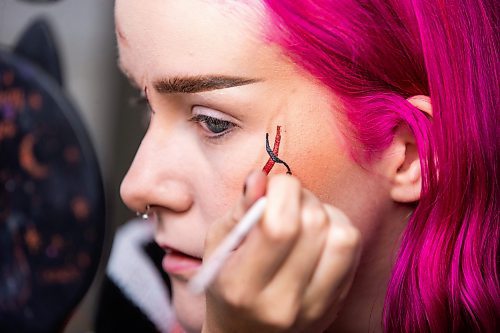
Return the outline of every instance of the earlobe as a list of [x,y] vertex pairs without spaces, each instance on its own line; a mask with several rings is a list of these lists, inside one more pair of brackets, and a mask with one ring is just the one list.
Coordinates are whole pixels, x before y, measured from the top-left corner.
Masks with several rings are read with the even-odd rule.
[[[405,154],[399,160],[399,164],[393,176],[390,194],[391,198],[396,202],[405,203],[410,203],[418,201],[420,199],[422,179],[421,174],[420,160],[418,154],[417,149],[413,135],[405,131],[400,130],[396,135],[395,140],[400,145],[404,145],[404,149],[401,149],[401,154]],[[429,117],[432,117],[432,108],[429,96],[418,95],[407,98],[408,102],[423,112]]]

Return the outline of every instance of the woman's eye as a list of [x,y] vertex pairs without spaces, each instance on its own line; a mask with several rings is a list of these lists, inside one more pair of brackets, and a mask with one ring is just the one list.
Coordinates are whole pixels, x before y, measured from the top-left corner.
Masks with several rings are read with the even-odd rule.
[[203,128],[216,136],[221,136],[228,132],[231,129],[237,125],[229,121],[224,120],[205,115],[195,115],[190,119],[195,122],[200,124]]

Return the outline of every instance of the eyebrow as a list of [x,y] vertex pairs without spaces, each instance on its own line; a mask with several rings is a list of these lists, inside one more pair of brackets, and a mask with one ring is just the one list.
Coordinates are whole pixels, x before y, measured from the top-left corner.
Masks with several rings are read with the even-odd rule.
[[262,81],[262,79],[231,76],[219,75],[204,75],[200,76],[189,76],[181,77],[179,76],[171,78],[158,80],[153,85],[157,92],[165,94],[181,93],[190,94],[210,91],[235,87],[256,83]]

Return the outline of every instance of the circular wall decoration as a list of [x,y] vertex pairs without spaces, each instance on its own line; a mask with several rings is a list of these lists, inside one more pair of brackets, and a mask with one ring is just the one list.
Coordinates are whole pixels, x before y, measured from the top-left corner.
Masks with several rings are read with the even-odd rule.
[[94,150],[80,117],[63,92],[61,86],[49,74],[26,59],[8,51],[0,49],[0,332],[54,332],[62,330],[65,322],[85,293],[93,280],[100,259],[104,235],[105,215],[103,185]]

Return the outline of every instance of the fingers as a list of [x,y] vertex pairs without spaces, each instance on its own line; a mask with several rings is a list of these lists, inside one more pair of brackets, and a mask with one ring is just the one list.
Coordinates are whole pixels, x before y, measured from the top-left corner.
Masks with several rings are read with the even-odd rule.
[[247,178],[244,185],[243,194],[236,205],[228,215],[212,225],[206,238],[205,245],[205,256],[209,257],[215,248],[227,235],[241,219],[252,205],[261,197],[265,194],[267,182],[266,174],[259,170],[250,173]]
[[[259,225],[248,235],[244,245],[235,253],[234,261],[238,263],[238,270],[232,270],[232,274],[236,274],[244,281],[251,281],[251,286],[257,290],[262,289],[271,279],[288,256],[300,232],[300,217],[301,187],[298,180],[287,175],[279,175],[269,179],[267,191],[268,202],[264,216]],[[253,292],[249,288],[247,292]]]
[[233,221],[236,221],[236,223],[240,220],[251,206],[260,198],[265,195],[268,181],[267,175],[263,172],[259,170],[250,173],[245,183],[243,191],[242,204],[237,206],[233,215]]
[[263,174],[253,174],[248,178],[246,192],[229,217],[217,225],[210,237],[208,248],[214,247],[220,242],[258,198],[266,193],[267,199],[266,210],[262,219],[249,234],[240,247],[233,252],[207,294],[207,306],[212,305],[221,308],[227,322],[239,323],[248,320],[273,328],[300,327],[306,331],[328,312],[333,320],[340,304],[346,296],[354,277],[359,260],[361,244],[360,233],[340,210],[322,203],[310,192],[304,189],[295,177],[286,175],[278,175],[268,179]]
[[310,282],[323,250],[329,227],[329,218],[327,213],[320,201],[310,191],[302,190],[302,197],[300,219],[300,236],[280,270],[268,287],[278,293],[292,293],[300,297]]
[[329,205],[324,205],[326,211],[329,217],[330,224],[325,245],[322,254],[309,285],[304,293],[302,305],[302,320],[310,321],[313,318],[317,318],[329,308],[334,300],[341,303],[343,297],[346,295],[354,276],[358,264],[361,251],[361,236],[359,231],[352,225],[347,217],[339,210]]

